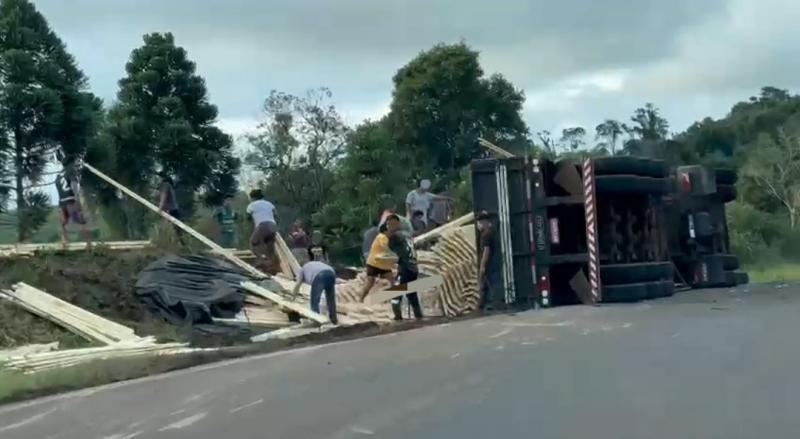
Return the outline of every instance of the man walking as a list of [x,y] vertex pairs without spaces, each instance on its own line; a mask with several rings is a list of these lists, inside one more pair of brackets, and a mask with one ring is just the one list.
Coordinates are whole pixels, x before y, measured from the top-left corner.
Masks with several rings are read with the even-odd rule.
[[324,291],[330,321],[335,325],[338,324],[336,309],[335,289],[336,277],[334,269],[327,264],[317,261],[310,261],[303,265],[297,279],[293,292],[293,297],[296,297],[303,283],[311,285],[310,300],[310,309],[316,313],[320,313],[319,302]]
[[237,218],[237,214],[232,206],[233,196],[227,195],[224,200],[222,206],[214,213],[214,217],[218,225],[220,236],[219,245],[225,248],[235,248],[235,225]]
[[[164,171],[158,173],[161,178],[161,182],[159,190],[159,206],[160,210],[167,213],[175,219],[181,220],[181,216],[172,178]],[[174,227],[176,235],[180,243],[183,244],[183,232],[176,224]]]
[[80,201],[80,190],[77,173],[73,164],[68,162],[64,166],[62,174],[57,175],[55,183],[59,199],[62,244],[66,247],[68,243],[67,225],[71,222],[80,225],[80,232],[88,247],[92,245],[92,239],[91,234],[88,229],[88,223],[82,211],[82,207]]
[[[402,230],[399,216],[392,214],[386,220],[386,231],[389,238],[389,248],[397,257],[397,283],[402,284],[406,284],[418,279],[418,268],[416,254],[410,234]],[[415,318],[419,320],[423,317],[420,301],[417,293],[413,292],[405,296],[412,308]],[[395,320],[402,320],[402,314],[401,310],[402,296],[392,299],[391,304]]]
[[275,206],[270,202],[264,199],[264,195],[260,189],[254,189],[249,194],[251,201],[246,210],[247,214],[250,215],[254,223],[254,230],[250,239],[251,250],[255,254],[257,258],[272,261],[275,253],[275,242],[277,230],[277,226],[275,218]]
[[476,216],[477,226],[479,233],[479,252],[478,283],[481,293],[481,308],[487,311],[492,311],[493,289],[495,285],[494,279],[499,269],[495,266],[499,263],[499,258],[497,254],[493,227],[489,215],[486,211],[482,211]]

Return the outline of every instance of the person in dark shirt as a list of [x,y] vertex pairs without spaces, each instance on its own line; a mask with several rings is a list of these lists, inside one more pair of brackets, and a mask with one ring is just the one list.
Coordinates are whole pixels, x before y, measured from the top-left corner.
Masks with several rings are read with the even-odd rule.
[[420,211],[414,211],[412,215],[411,222],[413,230],[413,236],[417,236],[425,232],[427,228],[427,224],[425,222],[424,217],[424,213]]
[[233,248],[236,246],[235,231],[235,226],[238,215],[232,206],[233,197],[229,195],[223,200],[223,205],[214,212],[214,217],[219,228],[219,234],[220,236],[219,245],[225,248]]
[[[389,237],[389,248],[397,257],[397,283],[404,284],[414,281],[418,279],[418,270],[417,259],[412,237],[405,231],[401,230],[400,219],[395,213],[386,218],[386,230]],[[405,295],[411,306],[416,319],[422,319],[423,315],[418,294],[416,292]],[[392,299],[391,304],[395,320],[402,320],[401,305],[403,296]]]
[[[179,208],[173,180],[165,171],[159,173],[161,180],[159,191],[159,207],[161,211],[165,212],[175,219],[181,220],[181,213]],[[182,244],[184,243],[183,232],[176,224],[174,227],[177,238]]]
[[67,225],[71,222],[80,225],[80,231],[88,247],[92,244],[91,234],[88,229],[88,223],[83,213],[80,201],[80,189],[78,183],[77,172],[74,165],[68,162],[64,166],[63,172],[56,177],[55,183],[58,195],[61,224],[61,231],[62,243],[66,246],[68,242],[67,233]]
[[479,234],[478,273],[478,284],[481,291],[481,308],[485,310],[492,310],[493,291],[494,283],[492,278],[496,274],[492,262],[497,259],[494,235],[494,231],[489,215],[486,211],[482,211],[476,217]]
[[309,260],[316,261],[320,261],[325,263],[329,263],[327,248],[323,242],[323,235],[321,231],[315,230],[312,234],[311,240],[310,244],[307,249],[307,255]]

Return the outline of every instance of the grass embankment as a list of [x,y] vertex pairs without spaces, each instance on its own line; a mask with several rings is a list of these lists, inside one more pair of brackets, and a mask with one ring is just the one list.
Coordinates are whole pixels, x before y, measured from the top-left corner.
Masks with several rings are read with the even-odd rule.
[[[173,341],[179,338],[178,330],[174,327],[157,320],[140,304],[135,295],[136,277],[140,271],[164,253],[156,249],[131,252],[111,251],[100,248],[90,252],[57,252],[40,254],[30,258],[14,258],[0,259],[0,288],[8,288],[18,282],[24,282],[89,311],[132,328],[140,335],[154,335],[160,339]],[[44,319],[24,311],[22,307],[0,300],[0,350],[29,344],[59,341],[61,348],[90,346],[90,343]]]
[[796,282],[800,281],[800,264],[796,263],[783,263],[765,267],[745,267],[744,270],[748,272],[751,283],[766,283],[789,282]]

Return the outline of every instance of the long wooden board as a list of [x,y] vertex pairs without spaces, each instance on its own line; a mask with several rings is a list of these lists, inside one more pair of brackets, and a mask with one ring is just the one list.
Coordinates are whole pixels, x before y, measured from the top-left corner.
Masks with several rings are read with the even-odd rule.
[[273,302],[280,307],[293,311],[320,324],[324,324],[329,322],[329,319],[319,314],[312,311],[307,307],[299,303],[289,301],[277,294],[251,282],[242,282],[241,284],[243,288],[252,293],[263,297]]
[[95,341],[105,344],[111,344],[119,342],[137,342],[141,340],[132,329],[103,318],[24,283],[19,283],[14,285],[13,289],[3,291],[5,296],[32,313],[49,320],[91,341]]
[[410,283],[397,285],[384,290],[373,292],[368,295],[365,301],[366,305],[375,305],[389,301],[397,297],[412,293],[417,293],[427,291],[438,287],[443,284],[443,277],[438,275],[424,277]]
[[83,167],[87,169],[95,175],[123,192],[149,209],[162,217],[200,241],[226,258],[236,265],[258,278],[263,278],[267,277],[264,273],[237,257],[232,253],[225,250],[225,249],[181,221],[173,217],[120,183],[88,164],[84,162]]

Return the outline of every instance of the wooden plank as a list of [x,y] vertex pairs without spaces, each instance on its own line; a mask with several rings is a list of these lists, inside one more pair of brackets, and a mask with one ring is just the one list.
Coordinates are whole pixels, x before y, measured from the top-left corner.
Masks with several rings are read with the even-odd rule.
[[251,282],[241,282],[242,287],[250,292],[261,296],[273,302],[280,307],[293,311],[320,324],[324,324],[329,322],[329,319],[319,314],[312,311],[308,308],[299,303],[289,301],[277,294]]
[[366,305],[375,305],[389,301],[397,297],[412,293],[418,293],[430,290],[438,287],[443,284],[443,278],[439,275],[435,275],[419,279],[406,284],[402,284],[391,287],[387,289],[371,293],[367,297],[365,301]]
[[14,284],[14,290],[4,290],[5,296],[29,311],[53,322],[91,341],[96,341],[106,344],[110,344],[122,341],[135,341],[140,339],[132,329],[103,318],[24,283]]
[[480,145],[490,150],[496,155],[501,158],[511,158],[515,157],[515,155],[492,143],[484,139],[480,138],[479,137],[478,141]]
[[281,269],[284,275],[285,275],[292,279],[296,279],[299,275],[301,270],[301,266],[294,255],[288,247],[280,233],[276,233],[276,240],[275,245],[276,249],[276,253],[281,263]]
[[41,344],[34,344],[22,346],[15,348],[0,351],[0,362],[2,362],[12,358],[22,357],[26,357],[33,354],[48,352],[58,350],[59,346],[59,342],[51,342],[53,343]]
[[105,174],[85,162],[82,166],[87,169],[98,177],[120,190],[152,211],[159,215],[206,245],[249,273],[258,278],[264,278],[268,276],[240,259],[233,254],[206,237],[181,221],[164,212],[154,205],[134,192]]
[[414,238],[414,245],[417,246],[427,243],[441,237],[443,233],[461,227],[474,221],[474,213],[469,213],[452,221]]

